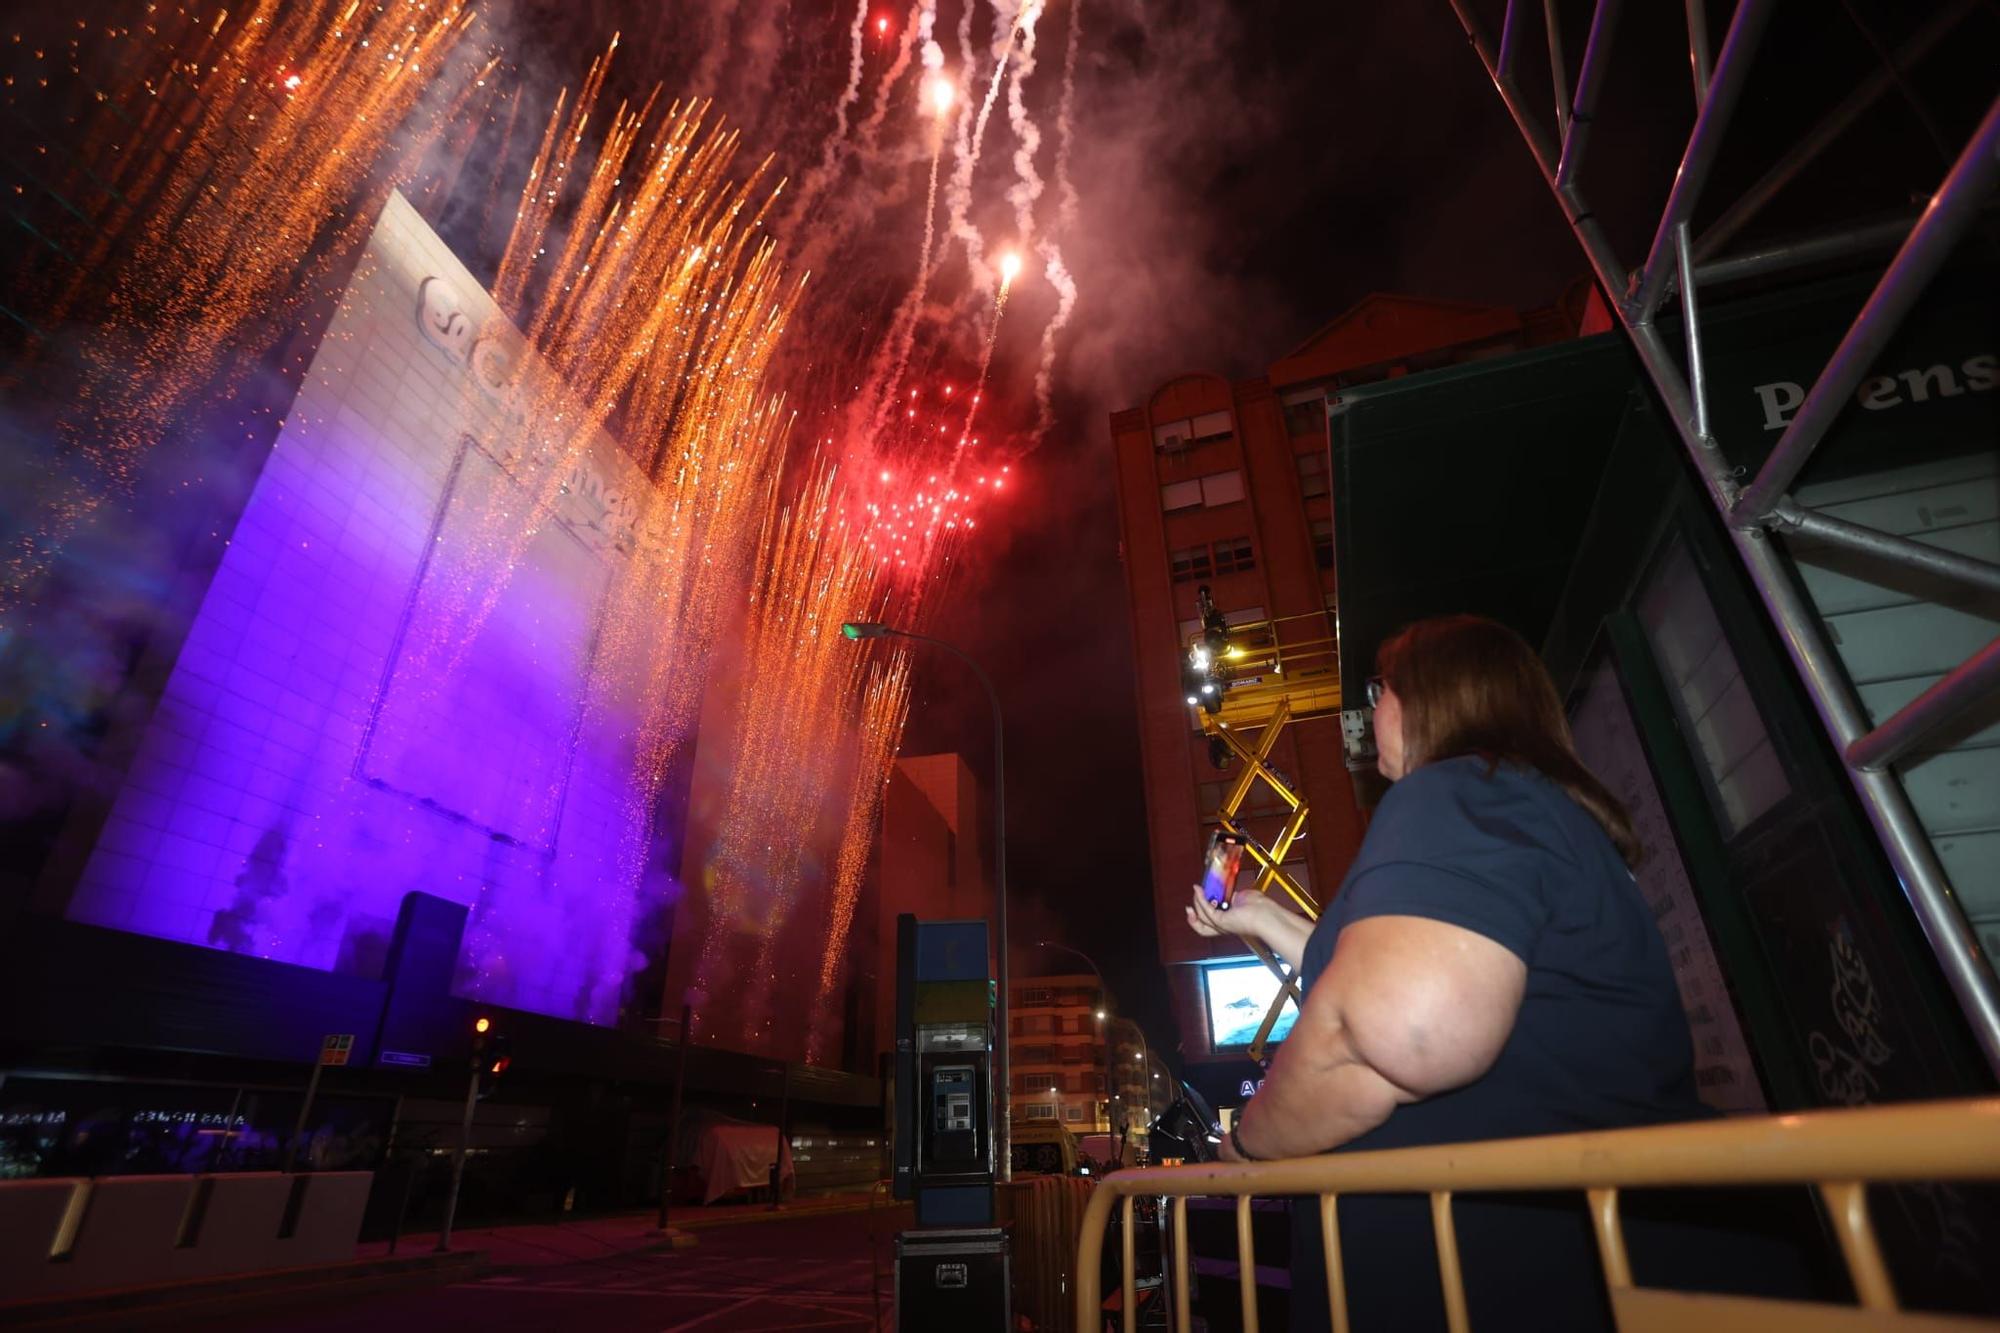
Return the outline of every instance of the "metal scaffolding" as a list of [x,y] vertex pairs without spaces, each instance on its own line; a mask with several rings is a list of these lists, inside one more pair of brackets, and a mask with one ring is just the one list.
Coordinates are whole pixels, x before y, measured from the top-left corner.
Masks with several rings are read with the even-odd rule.
[[[1597,0],[1573,95],[1568,90],[1555,0],[1543,0],[1555,97],[1555,135],[1531,112],[1515,78],[1528,5],[1508,0],[1497,52],[1465,0],[1450,0],[1462,26],[1539,166],[1665,406],[1821,719],[1990,1066],[2000,1075],[2000,986],[1900,780],[1888,766],[2000,684],[2000,639],[1988,644],[1890,717],[1873,726],[1774,537],[1795,533],[1989,591],[2000,586],[2000,567],[1814,512],[1790,497],[1789,490],[1899,324],[1991,198],[2000,170],[2000,99],[1996,99],[1925,208],[1908,222],[1851,228],[1718,259],[1717,252],[1793,178],[1975,5],[1968,0],[1944,6],[1699,237],[1690,238],[1690,221],[1749,78],[1774,0],[1740,0],[1712,58],[1702,0],[1687,0],[1688,52],[1698,112],[1647,254],[1636,270],[1621,264],[1578,184],[1621,10],[1620,0]],[[1711,432],[1698,292],[1718,280],[1783,270],[1897,243],[1896,253],[1759,472],[1743,485]],[[1654,318],[1676,289],[1688,370],[1684,374]]]

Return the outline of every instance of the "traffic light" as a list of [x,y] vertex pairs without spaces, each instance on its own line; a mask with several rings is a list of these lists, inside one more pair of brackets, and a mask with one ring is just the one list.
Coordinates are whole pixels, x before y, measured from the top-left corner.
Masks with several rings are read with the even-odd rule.
[[480,1098],[490,1096],[497,1087],[499,1081],[511,1065],[511,1038],[497,1029],[492,1019],[486,1015],[480,1015],[474,1019],[470,1061],[472,1069],[477,1078]]
[[489,1039],[478,1074],[480,1082],[480,1098],[488,1097],[496,1090],[501,1078],[511,1066],[511,1038],[503,1034],[493,1033]]

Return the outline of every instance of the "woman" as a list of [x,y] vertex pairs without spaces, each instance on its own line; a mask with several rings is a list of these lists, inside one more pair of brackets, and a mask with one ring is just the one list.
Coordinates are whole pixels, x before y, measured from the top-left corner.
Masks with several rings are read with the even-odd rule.
[[[1391,783],[1341,889],[1316,925],[1261,894],[1240,894],[1226,910],[1211,910],[1197,888],[1189,922],[1200,933],[1258,939],[1298,968],[1305,1003],[1258,1096],[1244,1108],[1222,1150],[1229,1159],[1266,1159],[1648,1124],[1704,1115],[1693,1088],[1691,1040],[1662,940],[1630,871],[1641,855],[1627,811],[1577,758],[1555,686],[1531,648],[1513,631],[1485,619],[1457,615],[1414,623],[1382,646],[1372,693],[1379,770]],[[1572,1202],[1464,1196],[1454,1206],[1473,1327],[1589,1328],[1609,1326],[1589,1232]],[[1342,1199],[1340,1235],[1356,1333],[1445,1326],[1427,1201],[1421,1197]],[[1293,1328],[1326,1328],[1329,1318],[1316,1204],[1294,1208]]]

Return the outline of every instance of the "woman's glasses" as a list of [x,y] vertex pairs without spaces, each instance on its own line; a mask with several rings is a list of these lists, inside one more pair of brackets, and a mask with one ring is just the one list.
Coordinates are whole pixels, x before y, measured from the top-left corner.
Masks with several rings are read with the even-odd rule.
[[1364,685],[1368,704],[1371,708],[1379,707],[1382,699],[1388,690],[1386,678],[1380,675],[1369,677]]

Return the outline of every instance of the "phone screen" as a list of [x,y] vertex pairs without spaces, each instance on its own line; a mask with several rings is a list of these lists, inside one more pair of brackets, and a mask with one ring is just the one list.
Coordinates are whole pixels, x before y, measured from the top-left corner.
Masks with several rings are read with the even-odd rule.
[[1225,907],[1232,896],[1244,849],[1244,838],[1239,834],[1218,831],[1211,836],[1207,853],[1203,885],[1204,898],[1213,906]]

